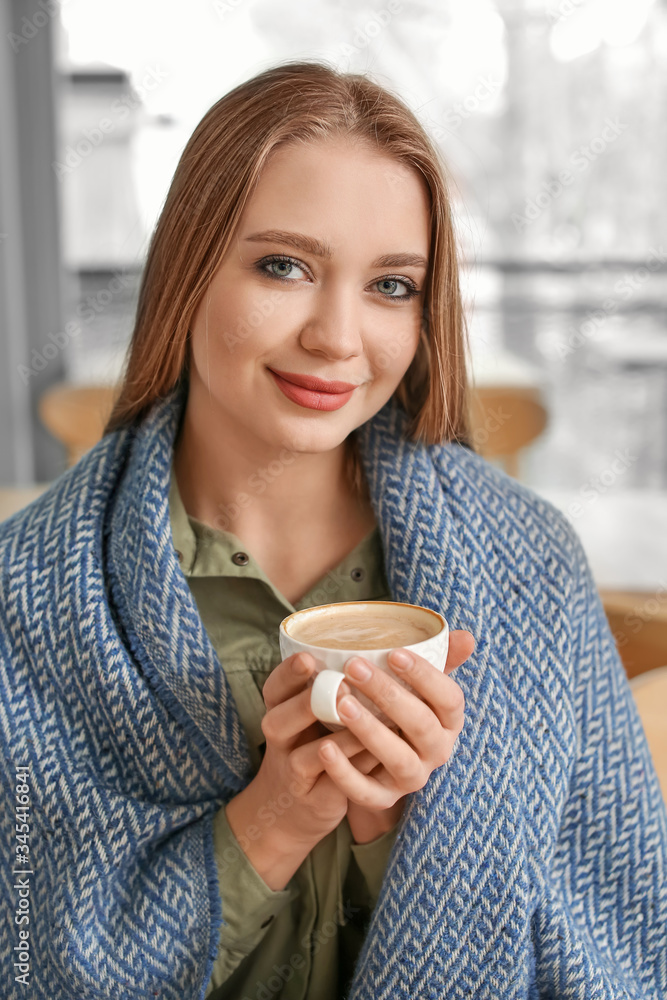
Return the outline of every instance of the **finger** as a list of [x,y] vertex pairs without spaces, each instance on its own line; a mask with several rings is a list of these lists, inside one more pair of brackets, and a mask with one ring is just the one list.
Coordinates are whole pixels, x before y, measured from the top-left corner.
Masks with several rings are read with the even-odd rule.
[[[428,707],[422,703],[422,707],[429,717],[428,722],[424,724],[425,738],[418,739],[411,745],[409,733],[405,738],[387,726],[355,698],[349,697],[340,702],[339,711],[346,724],[368,750],[384,767],[395,784],[403,793],[417,790],[423,785],[432,769],[445,761],[451,752],[455,737],[443,729]],[[350,715],[349,709],[355,713]]]
[[385,771],[380,772],[379,777],[371,777],[357,769],[352,762],[345,757],[331,741],[326,741],[320,751],[324,767],[329,776],[348,799],[361,806],[382,809],[390,808],[402,794],[401,790],[394,786],[390,775]]
[[[405,654],[410,662],[407,666],[400,666],[392,654],[400,650],[391,650],[388,661],[391,671],[381,670],[362,657],[352,657],[345,665],[345,672],[348,680],[375,703],[388,717],[394,721],[414,746],[424,747],[427,753],[429,741],[439,740],[441,735],[435,731],[434,724],[457,733],[462,729],[464,703],[463,692],[454,679],[438,670],[424,658],[401,648],[400,653]],[[392,675],[392,670],[408,687],[401,684]],[[366,667],[363,678],[360,667]]]
[[475,640],[472,634],[466,630],[454,630],[450,632],[448,652],[445,669],[445,673],[449,673],[458,667],[470,657],[475,647]]
[[[308,687],[289,699],[278,704],[265,713],[261,721],[262,731],[267,741],[286,751],[292,750],[299,744],[311,744],[327,735],[335,738],[340,745],[343,752],[349,755],[359,751],[362,747],[357,738],[345,728],[333,734],[327,731],[323,734],[324,728],[313,714],[310,701],[312,688]],[[340,692],[350,694],[352,689],[344,681],[340,686]]]
[[378,765],[383,766],[374,754],[364,748],[363,750],[351,756],[347,755],[351,763],[363,774],[368,774],[374,770]]
[[332,740],[346,757],[351,758],[366,751],[366,749],[363,744],[353,732],[347,728],[334,732],[327,732],[326,734],[311,742],[312,751],[318,756],[321,745],[328,739]]
[[[446,673],[437,670],[427,659],[409,651],[407,664],[399,664],[394,654],[395,650],[389,653],[388,661],[390,667],[403,682],[408,684],[425,704],[432,709],[442,727],[457,733],[462,729],[463,725],[465,701],[462,689],[456,681]],[[418,719],[423,722],[427,720],[420,709]],[[405,733],[411,732],[410,728],[400,724]],[[468,646],[469,640],[461,640]],[[408,652],[403,649],[402,653]]]
[[[297,780],[302,783],[304,787],[309,788],[318,775],[324,771],[324,763],[320,751],[323,743],[333,743],[337,752],[346,759],[354,757],[365,751],[364,746],[351,731],[345,729],[334,733],[330,732],[318,739],[299,745],[292,750],[290,756],[290,765]],[[370,755],[368,759],[364,758],[362,762],[370,771],[373,766]]]
[[261,721],[261,728],[268,742],[282,748],[290,748],[296,738],[313,726],[313,734],[319,733],[318,721],[314,715],[310,706],[310,688],[305,688],[286,700],[276,704],[266,712]]
[[273,669],[264,683],[262,694],[268,711],[269,710],[291,698],[306,687],[315,669],[315,659],[310,653],[300,653],[292,655],[284,660]]

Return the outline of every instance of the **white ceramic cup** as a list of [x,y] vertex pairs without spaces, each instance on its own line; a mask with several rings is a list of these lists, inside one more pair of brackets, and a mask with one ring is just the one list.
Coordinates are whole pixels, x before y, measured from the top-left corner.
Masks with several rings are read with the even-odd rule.
[[[280,652],[283,660],[296,653],[307,652],[315,658],[317,672],[311,689],[311,707],[316,717],[330,728],[342,728],[344,724],[337,712],[337,696],[340,685],[345,678],[344,669],[346,662],[354,656],[361,656],[383,670],[391,669],[387,656],[392,649],[405,648],[424,658],[440,671],[444,671],[448,652],[449,634],[448,624],[442,615],[428,608],[403,602],[375,601],[343,602],[313,607],[292,613],[281,622],[279,632]],[[407,645],[376,648],[365,639],[359,649],[327,647],[298,638],[295,634],[307,618],[326,617],[328,629],[335,620],[335,615],[352,606],[356,609],[363,607],[367,612],[369,622],[386,622],[389,627],[398,627],[402,623],[418,625],[428,637]],[[355,695],[363,705],[388,725],[396,725],[373,702],[355,689]],[[410,690],[410,685],[392,672],[392,676]]]

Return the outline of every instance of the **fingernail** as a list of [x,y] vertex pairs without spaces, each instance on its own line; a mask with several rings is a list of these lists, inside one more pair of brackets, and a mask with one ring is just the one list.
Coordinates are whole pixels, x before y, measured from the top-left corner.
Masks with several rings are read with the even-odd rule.
[[390,653],[391,664],[400,669],[405,669],[412,665],[413,661],[412,655],[403,650],[395,650]]
[[329,743],[326,743],[321,745],[320,751],[321,755],[328,761],[333,761],[335,757],[335,751],[333,745]]
[[311,667],[308,654],[298,654],[293,661],[293,671],[299,675],[304,675],[310,671]]
[[361,660],[356,658],[352,658],[346,662],[345,667],[346,674],[355,680],[362,681],[366,681],[371,677],[372,671],[369,665],[368,665]]
[[338,703],[337,708],[339,715],[345,718],[353,719],[359,717],[360,713],[360,707],[356,699],[352,696],[347,696]]

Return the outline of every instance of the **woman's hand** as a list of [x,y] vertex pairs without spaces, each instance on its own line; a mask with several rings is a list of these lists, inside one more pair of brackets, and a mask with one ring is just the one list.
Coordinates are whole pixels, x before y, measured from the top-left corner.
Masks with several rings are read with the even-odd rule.
[[[323,740],[335,744],[337,753],[346,759],[364,750],[358,739],[347,729],[330,734],[316,719],[310,707],[310,681],[315,669],[315,659],[309,654],[294,654],[283,661],[271,672],[264,685],[263,695],[267,710],[262,720],[262,729],[266,739],[266,748],[260,768],[250,783],[226,805],[227,820],[241,847],[257,871],[272,889],[282,889],[316,843],[337,826],[345,815],[348,805],[346,795],[327,774],[318,751]],[[351,689],[344,684],[340,687],[351,693]]]
[[[358,844],[370,841],[392,828],[400,818],[406,795],[423,787],[433,770],[447,761],[463,725],[464,696],[460,688],[449,674],[472,654],[475,642],[472,634],[464,630],[453,630],[450,635],[449,650],[444,673],[440,672],[424,659],[412,654],[412,665],[401,669],[390,654],[389,663],[393,671],[414,689],[415,694],[400,685],[386,672],[377,669],[365,659],[356,656],[345,669],[348,680],[375,703],[398,725],[400,734],[390,729],[367,710],[351,694],[339,699],[337,706],[341,719],[367,750],[355,756],[352,764],[331,739],[320,740],[318,749],[328,774],[349,800],[347,815],[353,837]],[[354,661],[368,667],[371,676],[365,680],[354,676]],[[357,711],[355,715],[345,714],[346,705]],[[332,755],[327,757],[326,746],[332,746]]]

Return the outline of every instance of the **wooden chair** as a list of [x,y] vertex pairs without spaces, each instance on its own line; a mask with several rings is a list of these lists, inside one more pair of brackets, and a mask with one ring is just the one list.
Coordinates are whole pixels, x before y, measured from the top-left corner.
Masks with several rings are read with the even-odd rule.
[[508,474],[519,478],[519,451],[534,441],[543,431],[547,423],[547,411],[543,404],[540,389],[523,386],[479,386],[472,389],[471,394],[470,414],[473,442],[477,450],[486,458],[499,461]]
[[667,664],[667,592],[644,593],[601,590],[600,594],[606,614],[628,677],[632,678]]
[[48,488],[49,483],[41,483],[30,486],[0,487],[0,522],[11,516],[36,499]]
[[629,682],[638,709],[661,786],[663,797],[667,803],[667,666],[662,666],[634,678]]
[[44,393],[39,402],[39,414],[44,426],[66,447],[68,467],[74,464],[101,439],[105,425],[119,391],[120,386],[96,385],[72,385],[60,383]]

